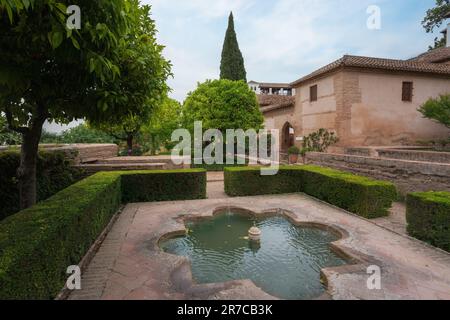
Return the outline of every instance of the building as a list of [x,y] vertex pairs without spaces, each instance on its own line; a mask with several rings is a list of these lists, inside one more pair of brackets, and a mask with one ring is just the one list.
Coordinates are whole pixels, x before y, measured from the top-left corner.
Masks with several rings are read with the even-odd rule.
[[450,93],[450,46],[433,50],[409,60],[398,60],[346,55],[336,61],[293,82],[290,86],[295,94],[289,101],[278,96],[259,98],[267,129],[278,129],[281,133],[281,150],[285,151],[294,144],[301,146],[303,137],[321,128],[325,128],[336,132],[340,139],[339,146],[345,147],[356,146],[383,146],[413,144],[419,141],[446,139],[450,136],[450,132],[446,127],[431,120],[423,118],[422,114],[416,110],[430,98]]
[[249,82],[248,83],[249,87],[257,94],[268,95],[274,95],[291,96],[296,93],[295,92],[290,86],[290,84],[284,83],[261,83],[259,82],[251,81]]

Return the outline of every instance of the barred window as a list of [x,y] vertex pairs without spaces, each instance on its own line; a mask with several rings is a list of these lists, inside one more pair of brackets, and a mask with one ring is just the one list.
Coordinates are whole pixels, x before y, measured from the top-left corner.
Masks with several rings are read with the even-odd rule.
[[318,100],[318,86],[316,85],[310,87],[310,102],[313,102]]
[[413,94],[413,82],[403,82],[402,91],[402,101],[407,102],[412,102]]

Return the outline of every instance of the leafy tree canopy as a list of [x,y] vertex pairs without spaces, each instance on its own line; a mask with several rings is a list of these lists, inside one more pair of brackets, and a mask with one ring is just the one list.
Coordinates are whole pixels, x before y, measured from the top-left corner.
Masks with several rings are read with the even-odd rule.
[[0,146],[5,145],[19,145],[21,142],[21,136],[17,133],[13,131],[9,130],[6,119],[3,115],[0,114]]
[[[67,123],[75,119],[86,119],[94,123],[110,122],[115,124],[130,116],[137,117],[146,114],[149,97],[148,91],[155,87],[160,91],[169,65],[159,60],[162,47],[156,45],[154,23],[148,16],[150,10],[148,6],[141,7],[138,0],[12,0],[0,0],[0,45],[2,56],[0,63],[0,112],[5,112],[9,128],[22,134],[21,166],[18,171],[22,209],[36,203],[36,157],[43,124],[46,120]],[[69,5],[78,5],[81,10],[81,29],[77,30],[68,29],[66,23],[68,16],[66,12]],[[129,84],[119,80],[130,75],[141,82],[134,81]],[[149,73],[159,79],[147,79]]]
[[[436,29],[441,27],[445,20],[444,16],[450,12],[450,0],[436,0],[436,5],[432,8],[427,11],[426,16],[422,22],[423,26],[428,33],[432,33]],[[430,47],[430,49],[441,47],[444,47],[446,44],[446,39],[441,37],[436,37],[434,47]]]
[[420,107],[419,111],[424,115],[424,117],[435,121],[442,124],[450,129],[450,94],[446,95],[442,95],[438,98],[434,99],[430,99]]
[[181,113],[182,111],[181,104],[176,100],[166,97],[163,101],[157,108],[154,113],[149,122],[144,125],[142,129],[143,139],[148,139],[150,143],[150,150],[153,155],[163,146],[170,150],[171,144],[170,139],[173,131],[181,127]]
[[51,133],[44,130],[41,139],[41,143],[48,144],[65,144],[88,143],[116,143],[116,139],[105,133],[104,132],[90,127],[86,124],[81,124],[78,126],[64,131],[60,134]]
[[244,81],[218,80],[210,80],[198,85],[197,89],[189,94],[183,106],[183,125],[193,132],[194,121],[203,121],[203,130],[218,129],[225,133],[225,129],[241,129],[246,130],[251,129],[260,130],[263,126],[264,119],[260,110],[256,95],[248,86]]

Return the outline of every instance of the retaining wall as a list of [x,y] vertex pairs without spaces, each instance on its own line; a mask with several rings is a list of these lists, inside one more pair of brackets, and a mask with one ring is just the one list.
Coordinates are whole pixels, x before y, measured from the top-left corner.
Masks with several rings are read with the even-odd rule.
[[450,191],[450,164],[416,161],[371,157],[324,153],[308,153],[305,160],[309,163],[342,170],[378,179],[391,181],[395,184],[402,195],[405,195],[410,192],[423,191]]

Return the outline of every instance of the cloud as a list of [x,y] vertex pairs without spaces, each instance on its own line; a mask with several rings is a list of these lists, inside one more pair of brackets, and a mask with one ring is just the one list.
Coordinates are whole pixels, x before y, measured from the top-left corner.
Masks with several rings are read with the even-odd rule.
[[[172,61],[175,78],[169,82],[173,89],[173,96],[182,101],[188,91],[194,90],[197,82],[210,78],[217,78],[219,74],[220,57],[229,11],[233,10],[239,43],[245,59],[249,79],[261,81],[290,82],[346,54],[364,55],[393,58],[408,58],[426,50],[434,36],[425,34],[420,24],[426,9],[434,5],[434,0],[233,0],[156,0],[143,2],[151,3],[158,28],[160,42],[167,46],[165,53]],[[366,23],[368,16],[366,11],[369,5],[379,5],[382,13],[382,29],[376,31],[367,29]]]
[[156,10],[163,9],[168,9],[176,11],[182,11],[189,12],[197,18],[203,19],[207,19],[223,17],[229,15],[230,11],[244,11],[254,6],[259,1],[255,0],[213,0],[215,1],[207,0],[189,0],[185,1],[179,0],[155,0],[151,1],[143,1],[143,3],[151,4]]

